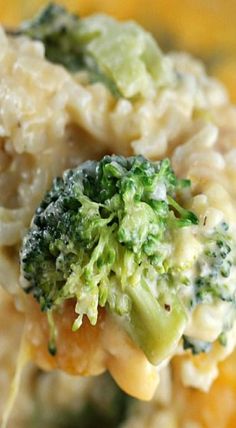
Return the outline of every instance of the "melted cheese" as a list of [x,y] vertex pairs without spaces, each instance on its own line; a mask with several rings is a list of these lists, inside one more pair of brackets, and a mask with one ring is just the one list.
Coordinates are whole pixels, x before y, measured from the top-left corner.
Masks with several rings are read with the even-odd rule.
[[105,316],[103,312],[100,313],[96,326],[93,326],[85,319],[80,329],[75,332],[72,331],[72,326],[76,316],[74,309],[74,302],[67,302],[62,311],[55,314],[55,321],[57,328],[57,352],[55,356],[51,355],[48,350],[48,346],[50,334],[48,320],[46,314],[41,312],[38,304],[29,297],[26,308],[26,335],[31,351],[33,361],[44,370],[60,369],[74,375],[98,375],[105,371],[106,366],[105,361],[106,356],[101,344],[101,338],[102,328]]
[[230,355],[224,362],[220,364],[219,375],[207,394],[193,388],[187,388],[183,386],[180,378],[181,374],[182,357],[175,357],[173,364],[173,383],[174,389],[173,393],[175,398],[173,405],[177,410],[178,414],[179,426],[183,427],[188,426],[189,421],[202,428],[236,428],[236,414],[235,410],[236,394],[236,372],[235,368],[236,360],[236,352]]
[[106,366],[109,371],[119,386],[127,393],[141,400],[151,400],[154,394],[159,381],[158,368],[149,363],[143,352],[139,349],[119,325],[119,324],[109,317],[105,323],[102,338],[103,347],[107,352]]
[[27,299],[26,314],[26,336],[30,349],[32,360],[44,370],[60,369],[74,375],[99,375],[107,369],[121,388],[129,394],[142,400],[150,400],[154,394],[159,378],[157,368],[151,365],[146,358],[143,352],[136,346],[122,328],[107,315],[104,311],[100,311],[99,317],[96,326],[92,326],[85,318],[80,330],[73,332],[71,327],[76,316],[74,312],[74,302],[67,302],[61,312],[55,315],[55,321],[58,329],[57,342],[57,352],[55,356],[50,355],[48,348],[49,337],[50,333],[46,315],[40,311],[39,305],[30,298]]

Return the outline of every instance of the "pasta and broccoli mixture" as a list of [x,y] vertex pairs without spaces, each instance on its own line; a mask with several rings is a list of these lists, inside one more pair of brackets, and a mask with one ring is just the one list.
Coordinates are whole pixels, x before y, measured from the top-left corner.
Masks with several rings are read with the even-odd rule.
[[[134,22],[119,22],[103,14],[80,18],[53,3],[32,20],[13,30],[0,29],[0,284],[6,290],[1,290],[1,327],[4,353],[1,357],[2,387],[7,392],[16,362],[7,358],[22,336],[30,363],[25,370],[21,396],[8,426],[28,426],[69,427],[66,415],[77,426],[93,426],[91,417],[101,419],[100,426],[177,428],[210,427],[213,422],[189,408],[189,414],[183,410],[190,386],[201,396],[213,395],[220,363],[233,353],[236,343],[236,110],[230,103],[226,91],[220,83],[207,76],[201,63],[184,53],[163,53],[151,35]],[[227,417],[218,420],[217,428],[229,427]],[[102,387],[106,392],[104,401],[98,394]],[[5,323],[9,316],[12,320],[11,331]],[[151,403],[141,403],[128,395],[137,398]],[[80,376],[99,375],[110,372],[96,378]],[[234,411],[228,406],[229,419]],[[59,418],[53,421],[53,409]],[[0,403],[4,410],[4,396]]]

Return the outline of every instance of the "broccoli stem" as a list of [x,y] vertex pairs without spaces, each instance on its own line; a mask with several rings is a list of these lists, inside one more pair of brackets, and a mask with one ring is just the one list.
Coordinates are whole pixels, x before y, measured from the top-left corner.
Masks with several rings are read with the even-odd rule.
[[132,301],[132,307],[130,313],[130,317],[127,328],[133,339],[140,347],[144,352],[150,362],[155,365],[159,363],[169,356],[175,349],[183,333],[187,320],[186,313],[179,299],[174,295],[168,295],[167,303],[162,306],[150,292],[145,284],[135,284],[137,285],[127,287],[126,291]]
[[197,225],[199,221],[196,215],[192,212],[180,206],[175,199],[174,199],[168,195],[167,198],[169,205],[173,207],[181,217],[181,218],[179,221],[179,225],[182,226],[193,225]]

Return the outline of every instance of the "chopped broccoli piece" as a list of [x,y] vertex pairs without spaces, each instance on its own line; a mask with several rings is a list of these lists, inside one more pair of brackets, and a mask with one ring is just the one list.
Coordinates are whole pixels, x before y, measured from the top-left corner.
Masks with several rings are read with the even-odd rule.
[[[213,230],[205,232],[194,213],[183,207],[181,201],[186,200],[186,187],[191,186],[189,181],[177,179],[168,159],[157,162],[151,162],[140,156],[126,158],[119,156],[106,156],[99,161],[88,161],[74,169],[66,171],[62,177],[54,180],[51,190],[46,194],[34,217],[32,225],[24,239],[21,254],[21,263],[22,275],[26,281],[22,284],[27,292],[31,292],[40,304],[42,311],[47,311],[51,333],[50,349],[55,355],[57,338],[53,323],[53,312],[68,299],[74,299],[77,317],[72,328],[76,331],[81,325],[85,314],[88,318],[91,324],[96,325],[99,307],[105,307],[107,311],[116,317],[153,364],[157,364],[173,352],[184,331],[188,313],[198,304],[218,301],[235,302],[235,287],[228,281],[235,252],[233,242],[226,223],[221,224]],[[175,243],[182,234],[182,228],[186,229],[190,236],[197,236],[201,250],[191,260],[184,263],[183,257],[175,258]],[[192,306],[184,297],[184,290],[191,284],[193,291],[190,295]]]
[[109,88],[114,96],[123,96],[129,98],[137,96],[148,96],[154,93],[156,88],[164,85],[174,78],[169,64],[166,60],[152,36],[136,23],[130,22],[121,23],[110,17],[103,15],[96,15],[81,19],[77,16],[70,13],[60,5],[51,4],[32,20],[24,23],[15,33],[16,35],[23,34],[31,38],[42,41],[45,47],[45,54],[49,61],[63,65],[72,72],[86,70],[92,83],[99,81]]
[[24,22],[16,32],[15,35],[25,35],[36,40],[42,41],[45,46],[45,53],[47,58],[52,62],[64,65],[67,68],[71,71],[76,71],[85,68],[83,53],[81,47],[77,42],[75,34],[80,23],[80,18],[73,14],[67,12],[63,7],[51,3],[45,8],[35,17],[32,20]]
[[193,355],[197,355],[201,353],[206,353],[210,351],[212,347],[212,343],[210,342],[200,340],[189,337],[185,335],[183,335],[183,349],[186,350],[190,349]]
[[223,331],[219,336],[218,339],[218,343],[219,341],[220,345],[225,347],[226,345],[227,347],[228,339],[227,341],[227,336],[226,332]]
[[177,179],[167,159],[159,162],[151,162],[140,156],[127,158],[116,156],[106,156],[100,161],[88,161],[73,170],[66,171],[62,178],[55,179],[52,188],[45,196],[34,217],[32,226],[24,239],[21,255],[22,272],[27,282],[26,291],[31,292],[40,304],[43,311],[53,310],[62,304],[67,299],[76,298],[76,312],[78,316],[73,327],[74,331],[80,327],[84,314],[88,317],[91,323],[96,325],[99,306],[104,307],[121,319],[128,332],[144,351],[151,362],[156,363],[168,355],[181,337],[186,321],[185,310],[177,294],[179,283],[178,273],[173,274],[170,260],[173,235],[180,228],[197,224],[197,217],[173,201],[182,194],[187,183]]
[[220,299],[224,301],[235,303],[235,288],[230,284],[232,283],[226,281],[230,274],[232,265],[234,264],[235,250],[235,245],[229,232],[229,225],[223,222],[217,227],[216,227],[211,235],[204,237],[204,252],[197,262],[197,270],[198,274],[195,280],[195,295],[196,303],[210,303],[217,299]]

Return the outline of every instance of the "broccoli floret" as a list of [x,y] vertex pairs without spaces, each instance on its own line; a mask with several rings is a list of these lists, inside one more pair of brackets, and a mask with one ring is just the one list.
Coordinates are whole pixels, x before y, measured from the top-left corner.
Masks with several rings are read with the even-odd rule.
[[197,263],[197,273],[195,281],[195,303],[211,303],[219,299],[228,302],[235,303],[235,287],[232,287],[232,283],[226,280],[230,275],[232,265],[234,264],[235,252],[235,244],[229,231],[229,227],[227,223],[223,222],[218,226],[216,227],[210,235],[203,237],[204,245],[204,251]]
[[90,83],[101,82],[108,88],[115,97],[123,96],[129,98],[140,96],[147,96],[154,93],[155,89],[174,79],[174,75],[169,63],[164,57],[156,42],[150,34],[137,24],[131,21],[123,23],[105,15],[99,15],[83,18],[78,17],[60,6],[52,3],[45,8],[33,19],[23,23],[13,35],[25,35],[35,40],[39,40],[44,44],[46,58],[53,63],[61,64],[71,72],[86,71]]
[[226,347],[228,342],[227,338],[227,335],[225,331],[223,331],[218,337],[218,341],[220,344],[220,345],[225,347],[225,345]]
[[78,315],[73,327],[74,331],[80,327],[85,314],[93,325],[97,323],[98,306],[103,307],[122,320],[124,327],[144,351],[151,362],[156,363],[168,355],[181,337],[186,321],[186,312],[177,294],[179,283],[178,273],[173,274],[170,261],[173,235],[180,228],[196,225],[198,220],[195,214],[183,208],[175,201],[179,199],[191,182],[177,179],[167,159],[159,162],[151,162],[140,156],[127,158],[116,156],[106,156],[100,161],[88,161],[73,170],[66,171],[62,178],[55,179],[51,190],[47,193],[35,214],[32,225],[24,239],[21,255],[22,274],[26,280],[25,290],[33,294],[40,304],[42,310],[50,313],[68,299],[74,298],[76,302],[75,310]]
[[68,12],[61,6],[51,3],[38,14],[32,20],[24,22],[12,35],[25,35],[33,39],[42,41],[45,47],[45,52],[46,58],[52,62],[64,65],[68,69],[73,72],[85,68],[85,65],[81,45],[77,43],[75,34],[80,24],[80,18],[77,16]]
[[212,346],[212,343],[210,342],[200,340],[189,337],[185,335],[183,335],[183,349],[186,350],[190,349],[193,355],[197,355],[201,353],[207,353],[211,350]]
[[90,37],[86,38],[80,36],[80,30],[82,26],[82,21],[79,16],[71,13],[61,6],[51,3],[46,7],[42,11],[31,20],[25,22],[15,31],[9,33],[14,36],[25,35],[35,40],[40,40],[44,45],[46,58],[51,62],[62,65],[71,72],[87,71],[90,83],[102,82],[117,99],[121,94],[116,84],[106,72],[100,70],[98,62],[86,51],[86,42],[89,42]]
[[[53,312],[68,299],[74,299],[77,316],[73,326],[74,331],[79,329],[85,314],[92,325],[96,325],[99,307],[105,307],[107,311],[116,316],[133,339],[143,350],[150,361],[156,364],[166,357],[173,351],[182,335],[187,319],[187,312],[198,304],[225,301],[231,304],[235,302],[235,288],[230,280],[231,265],[235,265],[234,256],[234,244],[227,225],[224,221],[212,230],[205,232],[203,226],[198,226],[198,219],[194,213],[184,208],[181,202],[186,199],[186,191],[191,194],[190,181],[176,178],[168,159],[158,162],[151,162],[140,156],[127,158],[118,156],[106,156],[99,161],[89,161],[72,170],[66,171],[62,178],[55,179],[51,189],[45,196],[34,217],[31,228],[24,239],[21,255],[21,263],[22,273],[26,281],[24,285],[25,291],[31,292],[40,304],[42,310],[47,312],[52,334],[49,348],[54,355],[56,351],[56,334],[53,328]],[[181,259],[178,266],[174,256],[175,241],[183,227],[198,237],[202,250],[195,256],[190,264]],[[188,302],[183,297],[187,285],[193,285],[194,292],[190,295],[192,305],[187,310]]]

